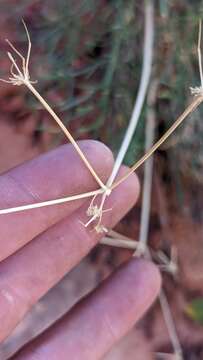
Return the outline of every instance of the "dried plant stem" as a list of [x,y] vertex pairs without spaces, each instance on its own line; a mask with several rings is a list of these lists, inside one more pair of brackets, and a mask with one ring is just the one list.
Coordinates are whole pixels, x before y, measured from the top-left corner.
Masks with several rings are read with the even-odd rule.
[[146,94],[151,72],[153,52],[154,28],[154,12],[153,1],[145,1],[145,25],[144,38],[143,59],[143,63],[140,83],[134,107],[130,121],[120,148],[117,156],[115,162],[112,172],[107,182],[107,186],[111,186],[119,170],[127,151],[129,146],[138,123],[138,122],[143,105]]
[[159,299],[166,326],[168,330],[169,335],[174,349],[175,356],[175,360],[183,360],[183,353],[180,342],[179,341],[174,322],[171,312],[169,304],[165,293],[163,289],[162,289],[159,295]]
[[[158,265],[160,270],[166,272],[167,272],[173,276],[175,276],[178,270],[177,261],[177,252],[175,247],[172,247],[171,251],[171,255],[169,259],[162,251],[160,251],[156,252],[151,249],[149,249],[146,244],[145,251],[146,253],[149,258],[154,258],[159,261],[160,264]],[[106,236],[100,240],[100,244],[102,244],[117,247],[125,248],[130,250],[134,250],[139,248],[139,242],[135,240],[117,232],[113,230],[109,230],[107,236]]]
[[[135,249],[137,245],[138,242],[135,240],[114,230],[110,229],[106,229],[108,233],[100,242],[103,244],[117,247],[122,247],[130,249]],[[129,244],[129,248],[128,246]]]
[[67,202],[74,201],[72,200],[77,200],[85,198],[90,197],[101,194],[103,191],[104,190],[100,189],[98,190],[71,196],[46,201],[42,202],[25,205],[20,206],[16,207],[8,208],[4,209],[0,209],[0,215],[6,214],[23,211],[37,208],[54,205],[61,204]]
[[[142,204],[141,219],[139,239],[138,244],[133,256],[138,256],[145,255],[145,257],[151,259],[151,255],[147,246],[149,225],[150,216],[151,200],[151,193],[153,170],[153,156],[146,163],[145,161],[144,178]],[[182,351],[173,320],[169,305],[165,294],[163,288],[160,293],[159,298],[160,303],[165,321],[174,350],[176,360],[182,360]],[[158,83],[156,78],[151,84],[148,96],[148,110],[147,114],[146,135],[146,141],[145,145],[146,151],[151,148],[153,141],[154,137],[155,125],[155,113],[154,108],[156,97]]]
[[78,153],[80,157],[87,167],[92,175],[95,179],[99,185],[99,186],[105,190],[107,189],[106,187],[100,179],[81,150],[77,143],[72,136],[63,123],[58,116],[44,99],[30,82],[26,82],[25,84],[29,89],[32,93],[49,113],[54,119],[57,123],[66,136],[75,148]]
[[137,246],[138,242],[137,242],[133,240],[130,241],[130,240],[123,239],[123,240],[120,238],[113,238],[106,236],[105,237],[101,239],[100,244],[116,247],[119,247],[129,249],[135,250]]
[[118,239],[130,241],[134,241],[135,240],[125,235],[121,234],[118,232],[114,230],[109,229],[111,230],[108,231],[108,235],[115,239]]
[[[147,245],[148,234],[149,228],[149,224],[151,204],[151,194],[153,171],[153,155],[145,163],[144,175],[143,194],[142,198],[141,215],[141,220],[139,238],[138,246],[136,250],[135,255],[145,253]],[[146,127],[145,134],[146,132],[145,150],[148,151],[151,147],[153,143],[155,135],[155,114],[154,107],[156,99],[157,90],[158,82],[155,78],[151,83],[148,95],[147,102],[148,107],[146,119]]]
[[19,68],[18,63],[14,56],[11,52],[6,52],[11,62],[10,75],[9,80],[1,79],[0,80],[6,83],[10,83],[18,86],[25,85],[33,94],[40,102],[43,106],[54,119],[69,140],[72,144],[80,157],[86,166],[101,188],[103,188],[107,193],[109,192],[107,188],[103,183],[94,170],[89,162],[72,136],[63,123],[57,115],[43,98],[34,87],[32,84],[36,83],[36,81],[31,81],[29,71],[29,65],[31,50],[31,42],[29,33],[26,25],[24,21],[22,20],[26,32],[28,43],[28,48],[27,53],[25,57],[21,54],[9,40],[6,40],[9,45],[13,51],[14,54],[20,59],[21,65]]
[[[167,298],[163,288],[162,288],[159,295],[159,300],[163,315],[168,332],[172,345],[174,350],[175,360],[184,360],[183,358],[183,354],[180,342],[177,334],[176,329],[173,318]],[[146,247],[145,256],[146,258],[152,260],[152,257],[150,251]]]
[[202,64],[201,47],[201,42],[202,26],[202,22],[203,21],[199,20],[199,26],[198,43],[197,51],[198,53],[198,58],[199,68],[200,78],[201,88],[203,88],[203,77]]
[[134,164],[126,174],[117,181],[113,183],[113,185],[109,188],[112,190],[118,186],[124,181],[150,157],[168,138],[178,127],[186,118],[186,117],[194,111],[203,101],[203,96],[202,94],[196,97],[195,97],[193,101],[178,118],[175,122],[165,133],[151,148],[150,150],[145,153],[143,157]]
[[[129,146],[138,123],[138,122],[143,105],[146,94],[151,72],[152,62],[153,49],[154,29],[154,2],[145,0],[145,25],[144,38],[143,59],[143,63],[140,83],[137,96],[131,118],[123,140],[114,164],[112,172],[106,184],[107,190],[111,187],[115,179],[120,168]],[[104,191],[99,208],[99,211],[96,209],[99,221],[96,227],[99,232],[101,227],[100,224],[101,222],[104,204],[108,193]],[[89,221],[91,222],[95,220],[95,213]]]

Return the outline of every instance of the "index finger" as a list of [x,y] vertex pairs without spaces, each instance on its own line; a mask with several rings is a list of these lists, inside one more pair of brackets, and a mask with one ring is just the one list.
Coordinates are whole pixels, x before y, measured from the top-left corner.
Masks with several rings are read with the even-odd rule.
[[[83,164],[74,149],[72,145],[64,145],[50,152],[11,170],[0,177],[0,208],[4,208],[33,203],[86,192],[97,188],[97,185],[89,171]],[[1,237],[0,242],[0,261],[9,256],[46,229],[74,211],[81,206],[85,199],[60,205],[43,208],[34,209],[17,213],[8,214],[0,216]],[[106,146],[96,141],[81,141],[80,146],[96,171],[104,182],[107,178],[113,165],[113,159],[112,154]]]

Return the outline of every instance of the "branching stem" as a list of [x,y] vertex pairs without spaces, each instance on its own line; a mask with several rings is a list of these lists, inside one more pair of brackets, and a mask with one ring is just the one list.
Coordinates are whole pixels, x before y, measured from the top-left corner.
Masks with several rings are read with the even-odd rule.
[[124,181],[136,170],[157,150],[168,138],[180,125],[187,117],[190,114],[203,102],[203,95],[200,95],[195,98],[194,99],[193,101],[178,118],[175,122],[165,133],[151,148],[151,149],[144,154],[143,157],[134,164],[126,174],[113,184],[110,188],[112,190],[116,188],[118,186]]
[[[107,189],[110,189],[116,177],[121,166],[129,146],[138,123],[144,102],[151,73],[152,62],[153,52],[154,28],[154,5],[153,1],[145,1],[145,27],[144,36],[143,59],[143,63],[139,88],[134,107],[132,113],[132,115],[123,140],[114,164],[112,172],[106,184]],[[104,192],[102,196],[101,202],[99,208],[96,209],[98,216],[97,216],[93,215],[94,220],[98,217],[99,220],[95,228],[100,230],[100,227],[102,219],[103,209],[108,193]]]

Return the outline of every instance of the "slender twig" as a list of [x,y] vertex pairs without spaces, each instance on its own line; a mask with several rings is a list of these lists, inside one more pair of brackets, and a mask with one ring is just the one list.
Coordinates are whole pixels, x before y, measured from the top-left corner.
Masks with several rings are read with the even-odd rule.
[[[151,194],[153,171],[153,156],[145,162],[144,175],[143,192],[141,210],[141,219],[138,246],[136,250],[135,255],[141,254],[145,252],[147,245],[148,234],[149,228],[149,224],[151,204]],[[145,150],[148,151],[151,147],[153,143],[155,135],[155,115],[154,106],[155,104],[158,85],[158,82],[155,78],[151,83],[150,89],[148,94],[147,103],[148,108],[146,117],[145,144]]]
[[[139,256],[144,255],[148,258],[151,258],[151,255],[147,246],[149,226],[151,203],[151,193],[153,170],[153,155],[146,163],[145,161],[144,178],[142,205],[141,218],[139,240],[134,256]],[[176,360],[182,360],[182,351],[181,347],[176,331],[172,316],[168,302],[165,294],[163,288],[159,295],[159,299],[165,321],[174,350]],[[148,96],[148,110],[147,114],[146,135],[146,141],[145,143],[146,151],[151,148],[153,142],[155,129],[155,115],[154,106],[156,98],[157,89],[158,83],[155,79],[151,84],[150,90]]]
[[[145,162],[143,191],[142,204],[141,219],[140,228],[139,239],[137,247],[134,254],[136,256],[146,255],[146,257],[151,257],[147,244],[148,238],[149,226],[151,203],[151,190],[152,186],[153,166],[153,156]],[[165,294],[163,288],[159,295],[159,299],[163,314],[170,338],[172,344],[174,349],[175,359],[180,360],[182,359],[182,351],[181,347],[176,331],[169,305]],[[148,102],[147,100],[148,108],[147,116],[146,133],[146,140],[145,145],[146,151],[151,148],[153,142],[155,130],[155,114],[154,107],[155,103],[158,84],[156,78],[151,84],[148,96]]]
[[[176,248],[172,246],[171,251],[171,255],[169,259],[162,251],[155,252],[146,245],[145,249],[145,253],[150,258],[158,260],[159,262],[158,266],[161,271],[166,272],[174,276],[176,275],[178,270],[177,259],[177,250]],[[139,242],[135,240],[117,232],[112,230],[105,229],[106,233],[108,233],[107,235],[100,240],[100,244],[105,245],[116,247],[123,248],[130,250],[137,250],[136,255],[140,254],[141,256],[142,254],[139,250]]]
[[14,207],[4,209],[0,209],[0,215],[23,211],[37,208],[54,205],[60,204],[72,201],[90,197],[103,193],[103,191],[104,190],[100,189],[98,190],[71,196],[60,198],[52,200],[30,204]]
[[[195,98],[193,102],[176,121],[172,126],[156,144],[151,148],[152,143],[154,135],[154,115],[152,107],[148,113],[148,118],[149,122],[147,122],[148,126],[146,128],[147,135],[146,140],[146,151],[149,147],[151,149],[133,166],[133,171],[151,156],[154,152],[181,123],[203,100],[202,89],[200,89],[200,95],[196,100]],[[140,235],[137,249],[139,249],[140,244],[144,251],[145,251],[146,257],[152,258],[147,247],[148,230],[149,224],[150,205],[151,191],[152,177],[153,165],[153,157],[152,160],[145,163],[145,178],[143,192],[142,210],[141,223]],[[180,342],[177,334],[176,329],[167,298],[163,289],[162,288],[159,298],[160,303],[165,321],[174,351],[175,359],[178,360],[183,360],[183,354]],[[111,238],[105,238],[102,242],[109,245],[125,247],[125,241],[119,240],[113,240],[113,242]],[[155,96],[150,99],[150,95],[154,93],[154,88],[151,94],[149,93],[148,99],[152,100],[151,106],[153,104]],[[112,188],[116,187],[119,182],[116,182]],[[124,181],[123,177],[120,182]],[[127,247],[127,240],[126,245]]]
[[167,140],[170,135],[174,132],[187,117],[189,115],[203,102],[203,95],[198,95],[200,96],[195,97],[193,101],[178,118],[175,122],[165,133],[152,147],[149,151],[142,156],[130,169],[126,174],[117,181],[113,183],[113,185],[109,188],[112,190],[116,188],[118,186],[124,181],[136,170],[161,146],[161,144]]
[[127,240],[128,241],[133,241],[135,240],[125,235],[121,234],[118,232],[114,230],[110,229],[108,232],[108,235],[115,239]]
[[153,1],[146,1],[145,10],[145,25],[144,36],[143,59],[143,63],[139,88],[132,114],[130,121],[120,148],[118,154],[116,158],[112,172],[107,182],[107,186],[111,186],[119,170],[128,149],[139,120],[145,98],[148,86],[151,73],[152,62],[153,52],[154,28],[154,12]]
[[75,148],[79,155],[82,160],[101,188],[102,187],[106,191],[106,187],[100,179],[93,168],[92,167],[80,148],[77,143],[72,136],[60,119],[57,115],[52,109],[49,105],[42,97],[34,87],[33,85],[28,82],[29,83],[25,84],[33,94],[40,102],[53,118],[57,123],[66,136]]
[[[139,88],[132,114],[130,121],[120,148],[118,154],[116,158],[112,172],[105,186],[109,189],[113,183],[116,177],[128,149],[139,120],[144,101],[146,94],[151,72],[153,52],[154,26],[154,4],[153,0],[151,1],[145,1],[145,25],[144,36],[143,59],[143,63]],[[94,221],[98,216],[99,221],[96,227],[100,232],[100,225],[102,217],[103,209],[107,194],[108,193],[104,192],[101,201],[99,208],[94,206],[97,216],[94,214],[88,223]]]
[[[85,156],[75,140],[58,116],[44,99],[34,87],[33,84],[37,81],[31,81],[29,73],[29,64],[31,49],[31,42],[28,30],[24,21],[23,20],[23,25],[24,25],[27,37],[28,43],[28,48],[26,58],[19,52],[9,40],[6,40],[13,51],[19,57],[22,62],[22,69],[19,68],[15,59],[11,53],[7,52],[9,58],[11,62],[11,75],[8,80],[0,79],[1,81],[15,85],[25,85],[39,101],[53,118],[59,126],[69,140],[72,144],[80,157],[86,166],[101,188],[108,192],[107,187],[103,183]],[[17,73],[13,71],[14,67]]]
[[160,270],[164,271],[170,274],[175,277],[175,276],[178,272],[178,256],[177,249],[176,247],[172,245],[171,247],[171,251],[170,258],[167,257],[164,252],[160,251],[158,251],[155,255],[158,260],[162,262],[163,263],[159,266]]
[[159,299],[162,310],[162,311],[167,329],[172,343],[175,355],[175,360],[183,360],[183,353],[179,339],[177,334],[176,329],[173,318],[171,312],[169,304],[165,293],[163,289],[162,289],[159,295]]
[[[168,332],[168,333],[173,347],[175,359],[173,360],[183,360],[183,353],[176,329],[176,328],[169,304],[165,293],[163,289],[164,288],[162,288],[158,297],[162,311],[165,322]],[[150,251],[146,247],[145,256],[147,259],[152,260],[152,257]]]
[[118,238],[118,239],[113,238],[106,236],[105,237],[101,239],[100,244],[116,247],[119,247],[129,249],[135,250],[137,246],[138,242],[137,242],[133,240],[132,241],[123,239],[123,240]]
[[198,48],[197,46],[198,56],[199,68],[200,78],[201,88],[203,88],[203,78],[202,63],[201,46],[201,42],[202,26],[202,20],[199,20],[199,26],[198,43]]

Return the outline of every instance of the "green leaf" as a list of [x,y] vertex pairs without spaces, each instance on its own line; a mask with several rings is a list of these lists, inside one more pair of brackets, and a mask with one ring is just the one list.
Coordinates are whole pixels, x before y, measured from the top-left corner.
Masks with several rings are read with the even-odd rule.
[[186,307],[186,314],[195,321],[203,325],[203,298],[198,298],[194,300]]

